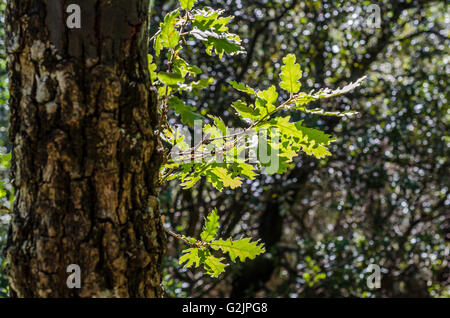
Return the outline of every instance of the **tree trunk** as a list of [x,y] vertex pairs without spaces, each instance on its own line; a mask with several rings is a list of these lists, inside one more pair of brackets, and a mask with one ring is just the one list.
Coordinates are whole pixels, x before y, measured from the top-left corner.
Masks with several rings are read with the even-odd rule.
[[[161,280],[161,262],[165,247],[165,236],[160,219],[157,197],[159,168],[161,163],[160,144],[154,130],[158,123],[156,90],[151,86],[147,65],[149,0],[8,0],[6,16],[6,43],[9,60],[11,121],[10,138],[13,143],[12,173],[16,195],[11,226],[5,251],[9,261],[8,275],[12,297],[162,297]],[[66,8],[71,4],[78,4],[81,9],[81,29],[68,29]],[[67,268],[72,263],[81,267],[81,289],[67,287]]]

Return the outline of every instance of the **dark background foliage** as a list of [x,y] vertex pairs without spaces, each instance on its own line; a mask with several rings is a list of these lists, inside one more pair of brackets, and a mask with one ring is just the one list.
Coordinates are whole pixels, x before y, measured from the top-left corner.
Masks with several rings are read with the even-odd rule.
[[[230,267],[221,279],[213,279],[199,271],[181,269],[177,262],[182,246],[169,238],[169,252],[164,265],[166,294],[175,297],[257,296],[280,297],[449,297],[449,219],[448,114],[449,10],[444,1],[378,1],[381,11],[381,26],[377,28],[367,26],[369,1],[301,1],[230,0],[226,1],[198,1],[198,5],[224,9],[228,15],[235,15],[233,30],[245,39],[246,56],[226,57],[219,63],[216,57],[209,57],[202,46],[191,46],[184,57],[216,80],[211,90],[199,96],[185,96],[202,112],[222,116],[230,126],[240,126],[238,119],[230,110],[230,104],[240,96],[226,84],[230,80],[243,81],[254,87],[263,88],[277,84],[281,58],[290,53],[296,54],[304,72],[302,83],[304,91],[325,87],[337,88],[364,75],[369,75],[362,88],[344,96],[314,105],[329,110],[355,109],[360,115],[351,119],[322,118],[308,115],[302,118],[305,122],[335,135],[337,140],[330,149],[334,156],[319,161],[302,154],[296,161],[296,166],[285,175],[273,177],[262,176],[238,189],[220,193],[202,182],[192,190],[182,190],[176,182],[166,185],[160,196],[162,211],[171,225],[185,235],[198,236],[204,217],[213,207],[217,207],[221,220],[221,235],[238,237],[245,234],[263,240],[268,252],[255,260]],[[8,115],[4,51],[0,48],[0,153],[10,152],[6,137]],[[158,26],[158,20],[177,5],[176,1],[154,0],[152,10],[153,32]],[[366,284],[368,264],[378,264],[382,269],[381,289],[370,290]],[[0,214],[0,249],[5,238],[8,215]],[[6,296],[6,283],[0,268],[0,296]],[[1,179],[8,182],[7,166],[0,168]],[[3,39],[3,13],[0,18],[0,35]],[[9,207],[10,191],[3,204]],[[0,5],[3,12],[5,0]]]
[[[199,1],[200,5],[222,8],[230,15],[235,15],[234,31],[246,39],[247,55],[224,59],[221,63],[205,54],[201,46],[186,54],[187,59],[215,78],[216,82],[210,92],[193,100],[202,113],[212,113],[225,118],[230,126],[240,124],[230,111],[229,104],[239,97],[226,83],[230,80],[242,81],[254,87],[265,88],[278,82],[278,72],[282,57],[290,53],[295,53],[304,71],[303,91],[327,86],[335,88],[368,74],[364,87],[343,97],[324,102],[315,106],[331,110],[355,109],[361,113],[354,119],[332,119],[309,116],[302,118],[312,126],[317,126],[336,136],[338,140],[331,149],[333,156],[321,161],[301,155],[296,162],[296,167],[283,176],[260,178],[235,191],[216,192],[204,183],[192,190],[182,191],[176,183],[169,184],[162,193],[163,211],[174,226],[187,235],[198,236],[203,217],[216,205],[220,211],[222,235],[249,235],[262,239],[269,252],[256,260],[231,268],[221,280],[210,279],[200,272],[179,270],[176,263],[180,246],[171,240],[171,253],[165,266],[167,290],[171,296],[272,296],[281,297],[380,296],[405,297],[448,296],[449,289],[448,250],[448,161],[448,13],[448,7],[442,1],[387,1],[377,2],[381,9],[381,28],[367,27],[369,1]],[[368,290],[366,269],[369,264],[379,264],[382,269],[382,287],[376,290]],[[161,17],[177,3],[173,1],[154,1],[154,17]]]

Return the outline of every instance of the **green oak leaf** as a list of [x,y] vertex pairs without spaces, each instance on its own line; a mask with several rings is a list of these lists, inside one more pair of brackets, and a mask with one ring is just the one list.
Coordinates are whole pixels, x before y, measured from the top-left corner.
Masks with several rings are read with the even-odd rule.
[[165,16],[164,21],[160,26],[160,33],[156,36],[154,44],[155,52],[156,56],[159,56],[160,52],[164,47],[169,49],[173,48],[178,45],[180,38],[180,34],[176,29],[177,17],[179,16],[179,12],[180,11],[176,10],[170,13]]
[[228,129],[226,125],[222,119],[218,117],[210,115],[208,117],[212,118],[214,121],[215,126],[218,128],[222,135],[223,136],[227,136],[227,133]]
[[258,92],[258,96],[266,101],[267,105],[272,105],[277,101],[278,97],[279,96],[275,86],[272,85],[269,89],[262,91]]
[[181,7],[184,9],[188,11],[192,9],[197,0],[180,0]]
[[212,169],[212,173],[218,177],[221,182],[222,182],[224,187],[229,187],[232,189],[234,189],[241,186],[242,182],[240,177],[233,177],[231,173],[226,169],[222,167],[216,167]]
[[148,67],[150,75],[150,77],[153,84],[157,79],[157,73],[155,72],[157,69],[157,65],[153,63],[153,56],[149,54],[148,57]]
[[6,196],[7,194],[7,193],[4,187],[4,181],[0,181],[0,199]]
[[203,78],[198,81],[190,83],[191,88],[196,91],[202,90],[214,83],[214,79],[212,78]]
[[252,107],[247,105],[247,103],[241,100],[239,100],[232,103],[232,107],[235,109],[240,117],[249,119],[253,121],[257,120],[259,117],[260,113],[259,109],[255,109]]
[[306,140],[305,144],[302,148],[308,155],[312,155],[318,159],[320,159],[331,155],[331,154],[326,147],[336,140],[330,136],[332,135],[325,134],[323,131],[316,129],[312,128],[304,127],[300,121],[295,124],[298,130],[302,132],[303,135]]
[[185,263],[183,267],[188,268],[192,266],[198,267],[201,263],[201,261],[199,255],[199,249],[197,248],[190,248],[182,251],[184,254],[180,257],[179,261],[179,265],[183,265],[184,262]]
[[215,207],[212,212],[207,216],[205,224],[203,228],[203,230],[200,236],[203,241],[208,242],[212,241],[216,236],[219,229],[219,217],[217,213],[217,209]]
[[202,264],[207,274],[211,276],[216,278],[220,276],[220,274],[224,272],[228,264],[222,262],[225,258],[220,258],[214,257],[208,249],[202,248],[190,248],[183,251],[183,255],[180,257],[179,262],[180,265],[184,265],[185,268],[189,268],[193,266],[197,268]]
[[206,51],[208,55],[212,55],[213,48],[215,52],[221,59],[224,53],[230,55],[239,54],[244,52],[244,49],[241,45],[241,41],[239,36],[227,33],[218,33],[214,31],[208,30],[203,31],[195,27],[190,33],[192,35],[197,39],[203,42],[206,46]]
[[184,82],[184,78],[181,73],[175,73],[159,72],[157,75],[158,79],[164,84],[169,86],[173,86],[179,83],[180,83]]
[[228,17],[220,17],[224,11],[222,10],[215,10],[211,8],[208,8],[200,10],[195,10],[193,13],[193,27],[203,31],[210,29],[218,33],[224,33],[228,32],[228,24],[233,18],[232,16]]
[[229,84],[234,88],[239,91],[252,95],[256,95],[256,91],[252,88],[247,85],[240,83],[239,83],[235,81],[230,81]]
[[294,54],[290,54],[283,58],[284,65],[281,67],[282,72],[280,75],[281,80],[280,87],[287,91],[291,93],[296,93],[300,90],[301,86],[300,80],[302,76],[302,73],[300,65],[296,63],[296,58]]
[[257,256],[265,252],[265,249],[262,243],[256,242],[251,242],[251,238],[246,238],[238,240],[230,240],[232,239],[225,240],[221,239],[217,240],[211,242],[211,247],[215,250],[220,250],[225,253],[229,253],[228,254],[230,258],[234,263],[239,257],[240,261],[246,261],[246,258],[253,259]]
[[204,263],[204,267],[207,272],[207,274],[211,276],[216,278],[220,276],[220,274],[224,272],[226,267],[229,265],[221,262],[225,259],[223,258],[218,258],[211,255],[210,255],[205,258]]
[[0,155],[0,165],[1,167],[10,168],[11,159],[12,155],[11,151],[10,153],[2,155]]
[[200,114],[194,112],[192,108],[184,103],[182,100],[175,96],[172,96],[168,101],[169,107],[173,109],[174,109],[175,113],[180,114],[182,123],[190,126],[194,126],[194,122],[195,120],[199,120],[203,118]]

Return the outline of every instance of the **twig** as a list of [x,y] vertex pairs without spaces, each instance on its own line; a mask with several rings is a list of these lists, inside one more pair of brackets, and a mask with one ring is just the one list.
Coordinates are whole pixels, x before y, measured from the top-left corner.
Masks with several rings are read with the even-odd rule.
[[164,227],[164,231],[170,235],[171,236],[177,239],[182,241],[188,245],[192,246],[196,246],[196,244],[193,244],[191,243],[184,237],[183,236],[173,232],[170,230]]

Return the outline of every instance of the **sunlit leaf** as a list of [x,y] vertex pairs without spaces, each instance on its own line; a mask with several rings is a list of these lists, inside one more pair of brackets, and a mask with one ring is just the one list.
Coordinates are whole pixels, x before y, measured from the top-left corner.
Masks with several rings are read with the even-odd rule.
[[215,239],[217,233],[219,229],[219,217],[217,213],[217,209],[215,207],[212,212],[207,216],[205,224],[203,228],[203,230],[200,236],[203,241],[209,242],[214,239]]
[[186,10],[191,10],[196,2],[198,0],[180,0],[181,7]]
[[281,69],[282,71],[280,75],[281,80],[280,87],[291,93],[297,93],[300,89],[301,85],[300,80],[302,76],[302,72],[299,64],[295,63],[296,59],[295,55],[290,54],[283,58],[284,64]]
[[248,258],[253,260],[256,256],[265,252],[265,249],[262,243],[256,242],[251,242],[251,238],[246,238],[238,240],[230,240],[232,239],[225,240],[221,239],[211,242],[211,247],[216,250],[220,250],[229,255],[230,258],[234,263],[239,257],[240,261],[244,261]]

